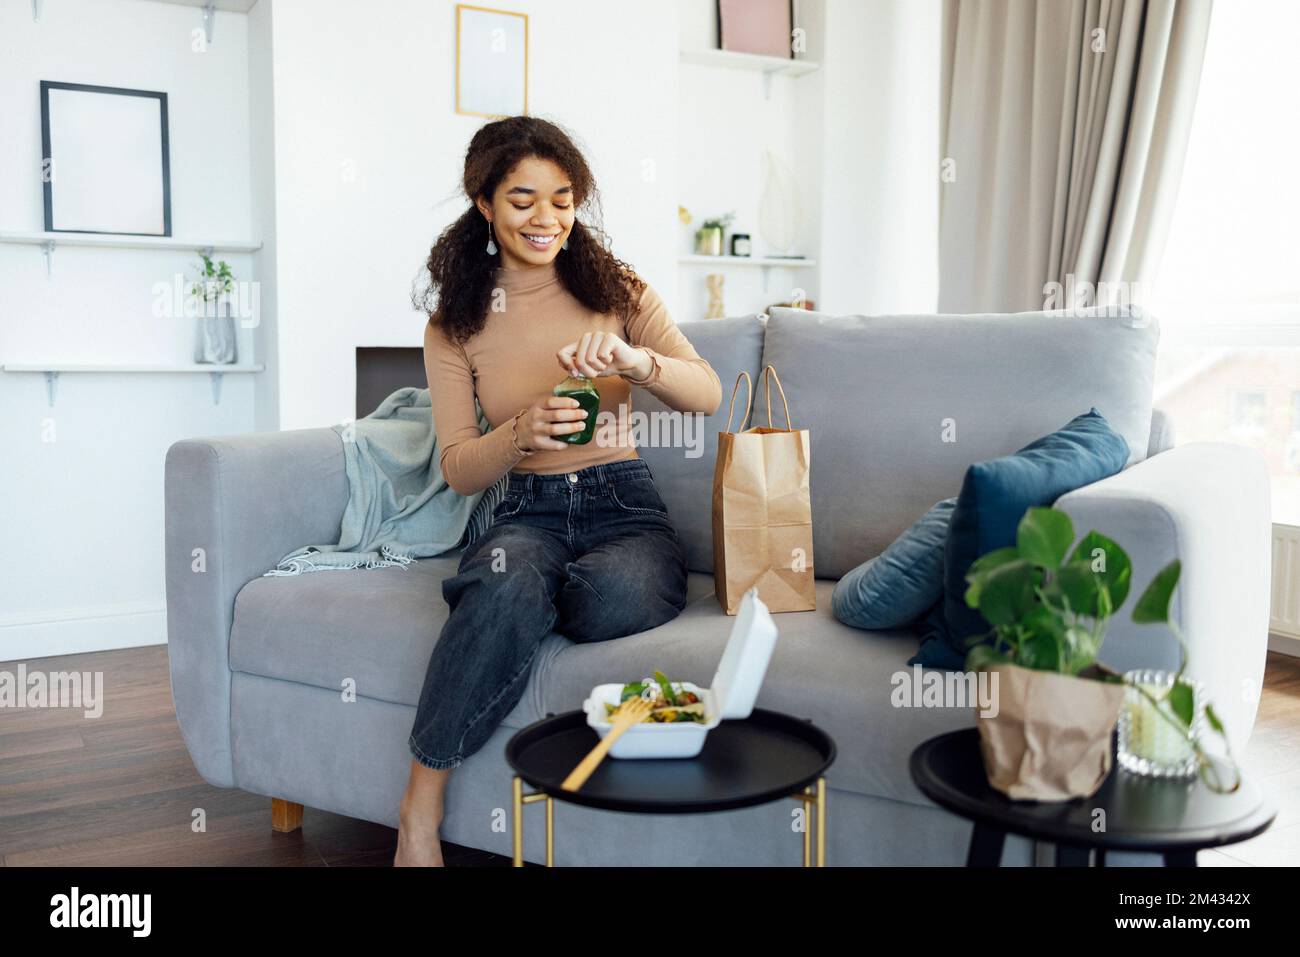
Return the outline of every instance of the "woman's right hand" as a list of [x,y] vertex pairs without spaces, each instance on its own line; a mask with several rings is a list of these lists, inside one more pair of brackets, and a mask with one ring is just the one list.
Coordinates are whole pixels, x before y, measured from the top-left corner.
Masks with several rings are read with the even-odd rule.
[[515,420],[516,441],[519,447],[528,451],[549,450],[564,450],[570,448],[569,444],[552,437],[581,431],[585,426],[587,411],[581,408],[577,400],[570,397],[547,396],[534,404]]

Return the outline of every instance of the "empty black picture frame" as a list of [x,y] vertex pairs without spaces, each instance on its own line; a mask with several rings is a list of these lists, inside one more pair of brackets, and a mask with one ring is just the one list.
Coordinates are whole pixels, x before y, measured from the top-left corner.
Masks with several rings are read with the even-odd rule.
[[52,155],[50,102],[49,95],[51,90],[59,90],[151,98],[159,100],[161,159],[161,178],[163,229],[162,233],[121,231],[105,229],[56,229],[53,220],[53,183],[49,176],[43,176],[44,229],[48,232],[85,233],[171,237],[172,231],[169,156],[168,105],[167,93],[163,92],[41,80],[40,85],[42,144],[42,170],[47,162],[52,164],[57,178],[57,159]]

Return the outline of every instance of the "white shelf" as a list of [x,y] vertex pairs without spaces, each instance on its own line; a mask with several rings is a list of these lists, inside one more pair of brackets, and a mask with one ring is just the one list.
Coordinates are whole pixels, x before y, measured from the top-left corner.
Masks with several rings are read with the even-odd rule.
[[817,265],[815,260],[805,258],[755,257],[724,255],[685,255],[678,258],[680,263],[693,265],[750,266],[770,268],[808,268]]
[[61,372],[94,373],[252,373],[264,371],[265,366],[261,364],[179,363],[146,364],[134,363],[84,363],[56,361],[40,362],[2,363],[0,367],[4,372]]
[[208,250],[230,252],[254,252],[262,248],[262,242],[239,240],[218,240],[188,239],[172,237],[65,232],[0,232],[0,243],[23,244],[42,246],[50,242],[57,246],[79,246],[179,250]]
[[715,49],[680,50],[680,62],[696,65],[751,71],[769,75],[801,76],[816,70],[821,66],[817,61],[762,55]]
[[124,362],[116,363],[86,363],[49,360],[42,362],[7,362],[0,365],[0,371],[7,373],[41,373],[45,375],[48,405],[53,408],[56,399],[58,378],[63,373],[110,373],[183,374],[206,373],[210,375],[213,404],[220,404],[221,390],[224,374],[259,373],[265,370],[264,364],[170,363],[149,364]]

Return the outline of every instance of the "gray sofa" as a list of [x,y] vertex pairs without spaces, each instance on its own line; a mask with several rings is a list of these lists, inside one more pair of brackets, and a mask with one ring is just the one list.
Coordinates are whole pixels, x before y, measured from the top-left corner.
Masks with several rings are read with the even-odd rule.
[[[591,686],[661,668],[678,680],[709,681],[732,624],[712,595],[710,497],[716,440],[737,373],[777,366],[796,427],[810,428],[817,610],[777,615],[780,638],[757,704],[810,719],[835,737],[839,756],[829,771],[827,857],[830,865],[962,864],[971,825],[930,804],[912,785],[906,767],[911,750],[928,737],[974,723],[965,708],[893,708],[890,690],[918,643],[911,632],[865,632],[841,625],[830,613],[835,580],[882,549],[937,500],[956,494],[969,463],[1008,453],[1095,405],[1128,440],[1133,454],[1124,472],[1060,499],[1081,533],[1094,527],[1117,539],[1134,559],[1135,596],[1158,567],[1178,556],[1185,570],[1175,606],[1191,647],[1192,673],[1208,684],[1241,752],[1253,723],[1265,658],[1269,593],[1269,491],[1263,460],[1252,451],[1232,445],[1172,445],[1168,422],[1150,408],[1157,326],[1140,316],[1052,315],[845,317],[774,308],[772,314],[683,324],[684,331],[724,382],[724,404],[705,424],[703,455],[648,445],[642,448],[685,545],[690,567],[690,603],[676,620],[650,631],[604,643],[576,645],[556,633],[545,637],[525,695],[489,743],[451,777],[444,839],[509,855],[511,774],[502,754],[509,736],[547,714],[578,708]],[[402,567],[260,578],[285,553],[304,544],[336,541],[348,493],[341,442],[330,428],[178,441],[166,455],[166,578],[172,687],[180,728],[197,768],[207,782],[394,826],[410,760],[407,741],[427,662],[446,616],[439,583],[456,569],[459,551]],[[715,815],[631,816],[556,803],[556,864],[798,865],[802,846],[787,802]],[[1127,622],[1133,596],[1114,622],[1102,656],[1116,668],[1172,664],[1176,646],[1160,629]],[[525,807],[525,858],[543,861],[543,811]],[[1004,862],[1029,865],[1048,851],[1012,837]],[[634,409],[668,411],[638,389]],[[751,425],[766,424],[766,405],[759,399]],[[207,566],[196,572],[193,555],[204,548]]]

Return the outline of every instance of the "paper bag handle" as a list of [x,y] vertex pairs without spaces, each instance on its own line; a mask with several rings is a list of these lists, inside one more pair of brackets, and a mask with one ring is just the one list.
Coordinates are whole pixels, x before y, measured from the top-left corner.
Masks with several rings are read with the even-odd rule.
[[792,427],[788,405],[784,391],[774,366],[769,363],[764,369],[760,376],[764,381],[769,423],[769,428],[773,428],[770,388],[773,379],[776,383],[784,409],[787,422],[786,430],[791,431]]
[[747,372],[742,370],[738,375],[731,398],[727,426],[724,431],[730,433],[736,393],[743,378],[747,386],[747,398],[745,411],[742,417],[741,426],[743,431],[744,424],[750,413],[753,395],[752,382]]

